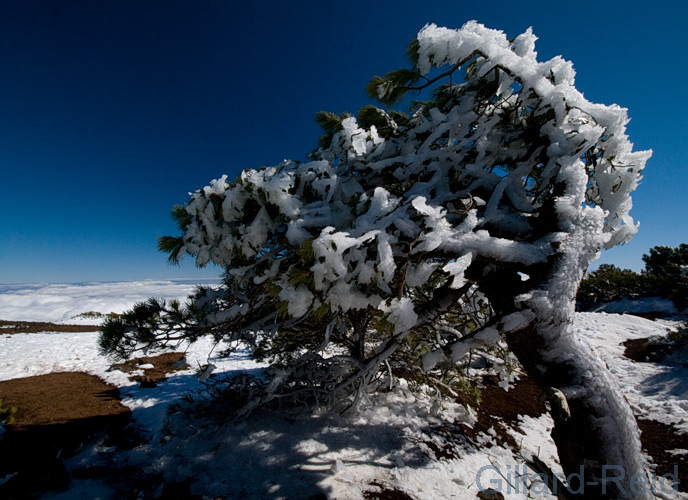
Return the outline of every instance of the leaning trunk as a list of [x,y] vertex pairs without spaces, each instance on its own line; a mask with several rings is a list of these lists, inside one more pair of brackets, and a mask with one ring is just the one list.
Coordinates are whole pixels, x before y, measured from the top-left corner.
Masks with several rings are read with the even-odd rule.
[[[506,333],[507,343],[527,372],[544,390],[557,389],[564,395],[570,413],[553,407],[552,415],[554,422],[552,437],[557,447],[561,464],[566,476],[570,478],[569,490],[575,493],[583,493],[585,498],[634,499],[653,498],[647,482],[646,462],[642,454],[638,427],[629,405],[605,363],[586,345],[581,342],[573,327],[576,290],[588,261],[585,243],[575,244],[577,239],[574,233],[566,251],[559,253],[546,278],[534,284],[528,293],[520,295],[510,306],[511,311],[517,310],[535,319]],[[585,233],[581,230],[578,235],[585,237]]]
[[552,437],[557,447],[561,465],[569,481],[569,491],[584,494],[586,498],[653,498],[642,488],[631,484],[632,479],[646,478],[645,463],[641,454],[638,428],[629,406],[605,365],[589,348],[580,342],[568,323],[552,324],[548,322],[535,324],[529,328],[509,333],[507,341],[529,375],[545,390],[551,387],[558,389],[567,397],[568,413],[563,408],[553,408],[552,415],[554,422]]

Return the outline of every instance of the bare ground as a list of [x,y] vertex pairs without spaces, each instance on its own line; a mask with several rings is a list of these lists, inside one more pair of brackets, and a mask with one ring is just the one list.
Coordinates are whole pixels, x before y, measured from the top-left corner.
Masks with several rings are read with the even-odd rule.
[[32,333],[49,332],[94,332],[100,329],[100,325],[78,325],[58,324],[46,322],[12,321],[0,320],[0,334]]
[[[0,438],[0,479],[9,479],[0,486],[0,500],[34,500],[47,491],[67,490],[71,479],[106,478],[116,484],[131,484],[136,481],[147,482],[137,471],[98,467],[68,472],[63,460],[75,454],[87,443],[101,442],[106,446],[114,446],[120,449],[130,448],[141,442],[140,436],[128,425],[131,419],[131,411],[122,404],[119,390],[95,376],[81,372],[64,372],[0,381],[0,399],[5,407],[12,406],[17,408],[13,423],[5,426],[6,432]],[[166,353],[161,355],[134,359],[112,367],[129,373],[139,371],[144,365],[143,375],[133,374],[130,378],[141,383],[142,387],[152,387],[165,381],[170,373],[187,367],[183,353]],[[45,323],[21,324],[13,322],[23,331],[52,331]],[[171,488],[164,498],[177,498],[182,488]],[[65,331],[93,331],[93,328],[72,330],[69,325],[58,325]]]
[[[62,460],[77,452],[82,445],[99,438],[110,445],[126,449],[139,443],[140,439],[127,425],[132,417],[130,411],[122,405],[118,389],[87,373],[69,372],[29,377],[0,382],[0,397],[5,405],[18,407],[14,424],[6,426],[0,457],[0,479],[16,474],[0,486],[0,498],[8,500],[33,499],[50,490],[66,490],[69,486],[70,477]],[[545,405],[537,402],[539,388],[524,377],[508,393],[488,382],[482,392],[481,403],[477,411],[478,422],[474,427],[437,429],[448,440],[446,448],[432,449],[436,459],[454,459],[450,442],[467,439],[475,443],[479,434],[494,429],[500,443],[516,449],[517,443],[507,431],[507,427],[518,429],[518,415],[538,416],[546,411]],[[688,449],[688,436],[679,433],[671,425],[649,420],[639,420],[643,447],[656,466],[657,475],[674,472],[674,464],[679,466],[680,491],[688,491],[688,466],[685,455],[670,454],[672,449]],[[142,383],[163,383],[169,373],[185,367],[183,353],[169,353],[159,356],[134,359],[112,367],[127,372],[132,372],[145,365],[152,365],[134,379]],[[48,331],[94,331],[95,326],[0,321],[0,334]],[[135,471],[102,468],[78,471],[79,477],[109,478],[118,482],[144,481]],[[373,499],[410,499],[394,490],[374,489],[366,493]],[[163,498],[187,498],[188,487],[173,486],[164,490]],[[640,360],[648,360],[646,351],[627,353]],[[640,351],[647,346],[638,342],[633,348]]]
[[15,474],[9,480],[0,486],[0,499],[36,499],[43,491],[67,489],[69,481],[64,465],[63,459],[73,454],[83,444],[101,435],[119,432],[130,421],[131,415],[129,410],[121,404],[117,388],[107,384],[97,377],[85,373],[70,372],[28,377],[0,382],[0,397],[3,401],[3,405],[16,407],[15,422],[7,426],[2,439],[2,452],[0,456],[0,479]]

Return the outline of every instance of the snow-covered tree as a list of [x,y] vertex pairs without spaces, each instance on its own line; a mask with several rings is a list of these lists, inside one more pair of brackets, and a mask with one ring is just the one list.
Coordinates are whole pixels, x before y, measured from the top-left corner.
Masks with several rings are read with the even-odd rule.
[[[134,348],[192,339],[210,333],[220,339],[245,341],[259,355],[275,362],[275,368],[248,408],[276,398],[307,398],[356,406],[390,369],[390,362],[415,360],[427,372],[459,361],[473,346],[505,342],[544,393],[564,395],[570,412],[554,412],[554,436],[566,474],[584,467],[587,484],[603,476],[602,465],[622,466],[626,477],[605,485],[613,497],[641,497],[630,492],[630,476],[645,472],[636,423],[629,407],[603,363],[577,337],[571,328],[576,291],[583,273],[600,250],[628,241],[638,229],[630,215],[631,197],[650,152],[634,152],[625,132],[626,109],[588,102],[574,86],[574,67],[560,57],[538,63],[531,29],[510,41],[504,34],[471,21],[457,31],[428,24],[408,48],[409,67],[372,79],[367,91],[387,108],[367,106],[355,116],[321,113],[318,118],[326,133],[308,163],[287,161],[272,167],[245,170],[231,183],[222,175],[174,211],[182,236],[161,239],[161,246],[175,262],[188,253],[200,267],[212,262],[227,269],[223,288],[199,290],[189,307],[153,301],[106,325],[100,342],[105,351],[125,354]],[[391,109],[392,105],[427,89],[427,99],[412,104],[409,115]],[[603,495],[591,485],[586,487],[587,499]]]

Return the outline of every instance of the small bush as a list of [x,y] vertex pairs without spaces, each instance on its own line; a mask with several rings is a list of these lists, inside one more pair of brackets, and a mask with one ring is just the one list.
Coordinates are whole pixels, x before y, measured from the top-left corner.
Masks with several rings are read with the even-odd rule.
[[621,269],[611,264],[603,264],[596,270],[586,275],[579,288],[577,298],[578,309],[585,310],[598,303],[609,302],[626,298],[631,298],[645,295],[652,289],[651,280],[646,276],[627,269]]
[[667,336],[667,340],[673,344],[681,347],[688,346],[688,322],[682,325],[679,329],[674,331],[670,331]]
[[467,377],[458,375],[460,376],[456,377],[447,385],[457,394],[456,400],[462,404],[476,408],[480,407],[481,395],[481,390],[478,385]]
[[682,244],[677,248],[662,246],[657,246],[650,249],[649,254],[643,255],[645,269],[640,274],[628,269],[621,269],[611,264],[602,264],[597,270],[590,273],[582,280],[577,296],[577,309],[586,310],[599,303],[610,302],[626,298],[658,296],[672,301],[677,309],[683,309],[688,308],[688,245]]
[[[688,323],[684,323],[678,330],[670,330],[665,337],[658,336],[647,339],[630,339],[624,342],[625,350],[624,355],[628,358],[640,362],[664,362],[668,360],[670,362],[678,362],[685,365],[685,357],[688,352],[685,350],[688,345]],[[675,357],[676,353],[682,353]]]
[[643,256],[647,274],[653,276],[656,282],[656,288],[661,296],[672,300],[677,308],[682,309],[688,307],[688,245],[682,244],[677,248],[666,246],[657,246],[651,249],[649,254]]
[[108,313],[103,313],[96,311],[87,311],[89,312],[84,312],[76,315],[71,318],[74,319],[113,319],[121,316],[121,314],[116,313],[112,312]]
[[14,416],[17,411],[17,408],[12,406],[4,406],[1,398],[0,401],[0,423],[3,423],[7,425],[14,423]]

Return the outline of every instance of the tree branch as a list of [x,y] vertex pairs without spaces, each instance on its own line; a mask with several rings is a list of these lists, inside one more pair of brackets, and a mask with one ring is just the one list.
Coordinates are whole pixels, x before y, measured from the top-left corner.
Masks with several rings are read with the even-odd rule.
[[447,76],[450,76],[457,70],[467,62],[473,58],[477,55],[482,55],[480,51],[475,50],[467,57],[457,63],[451,68],[447,71],[431,79],[427,79],[427,77],[423,77],[428,81],[422,85],[415,87],[407,87],[408,90],[419,91],[424,89],[441,79]]

